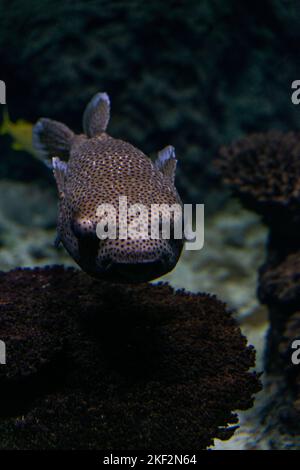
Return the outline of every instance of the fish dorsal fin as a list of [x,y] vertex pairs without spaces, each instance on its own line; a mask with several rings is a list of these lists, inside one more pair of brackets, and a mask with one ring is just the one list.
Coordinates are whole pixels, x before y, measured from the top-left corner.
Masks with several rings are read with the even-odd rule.
[[91,100],[88,104],[85,110],[83,117],[83,127],[85,134],[89,137],[93,137],[105,132],[110,118],[110,101],[107,93],[97,93]]
[[53,171],[57,186],[60,198],[63,198],[64,196],[65,181],[67,169],[67,163],[63,161],[61,161],[58,157],[54,157],[52,160],[52,165]]
[[158,151],[158,156],[156,160],[155,161],[155,167],[161,171],[165,177],[168,177],[174,184],[175,178],[175,176],[177,161],[175,153],[175,150],[173,146],[167,146],[159,152]]

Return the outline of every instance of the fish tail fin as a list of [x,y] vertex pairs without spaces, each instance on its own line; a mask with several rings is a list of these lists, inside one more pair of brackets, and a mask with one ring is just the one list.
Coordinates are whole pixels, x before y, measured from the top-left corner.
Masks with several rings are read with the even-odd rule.
[[110,118],[110,101],[109,96],[105,93],[97,93],[91,100],[88,104],[84,112],[83,117],[83,127],[85,134],[89,137],[93,137],[102,133],[105,132]]
[[54,157],[60,157],[64,160],[68,159],[69,154],[72,142],[75,134],[65,125],[57,121],[45,118],[40,118],[33,128],[32,141],[33,147],[38,157],[46,161]]

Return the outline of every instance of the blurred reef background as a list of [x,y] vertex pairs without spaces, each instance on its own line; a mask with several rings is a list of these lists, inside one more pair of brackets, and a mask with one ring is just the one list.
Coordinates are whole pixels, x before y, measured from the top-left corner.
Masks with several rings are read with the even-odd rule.
[[[295,1],[273,0],[242,2],[235,0],[188,0],[184,2],[152,0],[143,4],[136,0],[106,1],[11,0],[1,0],[0,12],[1,79],[6,82],[9,111],[13,120],[20,118],[33,122],[43,115],[65,122],[75,130],[80,132],[82,111],[93,94],[101,89],[107,91],[112,99],[113,113],[109,133],[131,142],[152,156],[169,142],[175,146],[180,161],[177,182],[182,195],[187,200],[199,201],[207,197],[207,189],[214,193],[206,204],[214,207],[221,198],[209,162],[219,146],[248,132],[275,127],[284,130],[299,127],[298,108],[291,105],[290,90],[291,82],[297,78],[300,62],[298,47],[300,35],[299,29],[300,5]],[[19,176],[22,169],[28,179],[23,163],[13,165],[2,162],[1,175]],[[32,168],[32,177],[36,178],[38,171]]]
[[[264,259],[268,231],[258,215],[247,210],[231,198],[218,177],[212,163],[220,148],[252,132],[264,132],[274,129],[284,132],[299,129],[300,108],[291,103],[291,83],[300,77],[300,3],[295,0],[266,0],[247,2],[236,0],[138,1],[72,0],[1,0],[0,5],[0,44],[1,58],[0,79],[6,81],[8,116],[3,105],[0,110],[0,270],[8,270],[20,266],[39,266],[56,263],[74,264],[62,248],[54,249],[57,195],[51,171],[32,154],[30,141],[31,125],[41,116],[60,120],[80,133],[83,108],[95,92],[106,90],[111,98],[113,111],[109,131],[113,136],[127,140],[152,157],[167,144],[174,144],[179,161],[176,183],[184,202],[206,203],[205,248],[199,252],[185,252],[175,270],[164,278],[174,287],[216,294],[232,308],[250,344],[254,344],[257,351],[257,370],[262,370],[268,315],[266,307],[259,303],[256,296],[257,272]],[[229,442],[216,442],[216,448],[297,448],[297,436],[282,436],[277,416],[267,420],[268,410],[276,405],[276,394],[272,388],[261,392],[253,409],[240,415],[242,427]]]

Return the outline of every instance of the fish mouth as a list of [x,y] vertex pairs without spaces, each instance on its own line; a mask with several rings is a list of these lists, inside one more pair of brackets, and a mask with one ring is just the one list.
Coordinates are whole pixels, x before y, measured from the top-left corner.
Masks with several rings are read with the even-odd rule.
[[169,264],[164,261],[165,260],[156,259],[154,260],[143,260],[135,262],[108,262],[105,267],[105,268],[101,270],[100,276],[108,280],[111,280],[115,282],[128,283],[133,283],[146,282],[157,278],[167,273],[171,269]]

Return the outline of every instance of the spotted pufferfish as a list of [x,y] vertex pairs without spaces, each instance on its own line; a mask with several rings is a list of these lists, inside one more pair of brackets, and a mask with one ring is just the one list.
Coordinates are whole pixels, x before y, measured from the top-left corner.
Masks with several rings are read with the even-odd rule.
[[[156,239],[142,239],[132,238],[122,239],[118,236],[114,239],[98,239],[96,228],[100,218],[96,211],[100,204],[110,204],[118,210],[120,196],[126,196],[128,204],[142,204],[150,209],[152,204],[183,205],[175,187],[175,173],[177,160],[173,146],[168,146],[158,153],[158,157],[154,162],[147,156],[128,142],[111,137],[106,131],[110,116],[110,101],[107,93],[97,93],[88,104],[83,115],[83,126],[84,134],[76,135],[65,124],[46,118],[39,119],[33,129],[33,147],[42,159],[52,159],[52,167],[58,190],[59,200],[56,246],[61,242],[69,254],[83,270],[94,277],[119,282],[144,282],[160,277],[173,269],[177,263],[183,247],[183,240],[172,237],[165,239],[161,235]],[[149,218],[143,222],[149,225]],[[117,215],[116,224],[120,221]]]

